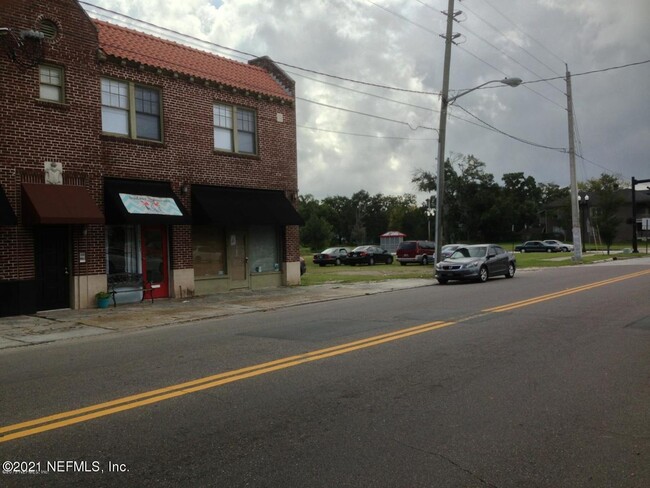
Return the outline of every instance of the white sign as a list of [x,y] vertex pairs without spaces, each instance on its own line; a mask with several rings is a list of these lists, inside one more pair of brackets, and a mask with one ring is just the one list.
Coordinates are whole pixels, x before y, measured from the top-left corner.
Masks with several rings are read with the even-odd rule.
[[142,195],[137,195],[118,193],[126,210],[131,214],[147,214],[160,215],[181,216],[183,215],[173,198],[165,197],[157,197]]

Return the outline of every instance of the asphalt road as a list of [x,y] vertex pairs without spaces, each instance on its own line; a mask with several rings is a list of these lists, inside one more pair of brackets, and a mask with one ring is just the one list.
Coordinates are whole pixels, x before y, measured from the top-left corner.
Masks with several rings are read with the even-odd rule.
[[435,487],[650,487],[650,266],[610,265],[574,267],[521,273],[511,280],[497,278],[485,284],[439,285],[218,320],[0,351],[0,457],[4,469],[48,471],[40,474],[1,474],[1,486]]

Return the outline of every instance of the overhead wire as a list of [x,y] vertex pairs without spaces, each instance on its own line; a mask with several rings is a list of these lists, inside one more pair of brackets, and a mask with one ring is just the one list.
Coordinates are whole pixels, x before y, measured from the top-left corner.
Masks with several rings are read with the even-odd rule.
[[[556,75],[561,75],[547,64],[521,45],[515,42],[508,36],[496,26],[489,22],[480,14],[471,9],[466,2],[462,4],[464,9],[474,14],[478,20],[486,25],[499,34],[507,41],[513,44],[523,51],[540,64]],[[420,0],[415,0],[420,3],[425,4]]]
[[[195,42],[224,50],[229,52],[233,52],[251,58],[256,58],[260,56],[218,44],[214,42],[202,39],[186,34],[142,20],[127,15],[119,12],[101,7],[83,0],[79,0],[79,3],[108,13],[103,16],[111,18],[108,14],[117,15],[139,24],[143,24],[147,26],[182,38],[186,40],[189,39]],[[353,83],[385,89],[409,93],[440,96],[439,92],[415,90],[358,80],[347,77],[336,75],[315,70],[280,61],[272,60],[276,64],[315,74]],[[239,58],[243,60],[248,58]]]
[[489,0],[483,0],[484,2],[515,27],[519,32],[535,42],[543,49],[552,56],[559,60],[563,64],[567,64],[566,61],[549,49],[542,43],[532,36],[523,31],[517,24],[492,4]]

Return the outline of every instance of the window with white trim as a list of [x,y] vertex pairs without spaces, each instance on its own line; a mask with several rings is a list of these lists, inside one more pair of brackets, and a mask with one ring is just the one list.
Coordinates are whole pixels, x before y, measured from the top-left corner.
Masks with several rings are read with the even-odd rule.
[[49,65],[39,65],[39,99],[62,103],[64,102],[64,87],[63,68]]
[[214,146],[215,150],[247,154],[257,154],[257,127],[256,114],[254,110],[222,104],[215,104],[213,108],[214,126]]
[[102,131],[106,133],[120,135],[137,139],[153,140],[158,141],[162,140],[161,120],[161,97],[158,89],[112,79],[102,78],[101,83],[102,115]]

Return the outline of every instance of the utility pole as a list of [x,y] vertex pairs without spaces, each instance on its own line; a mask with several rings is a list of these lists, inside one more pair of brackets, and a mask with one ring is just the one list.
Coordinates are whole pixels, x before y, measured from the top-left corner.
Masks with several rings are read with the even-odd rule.
[[569,152],[570,170],[570,193],[571,205],[572,231],[574,250],[573,260],[576,262],[582,261],[582,243],[578,199],[578,192],[576,175],[575,152],[574,129],[573,106],[571,83],[571,75],[568,69],[568,65],[566,65],[566,71],[567,100],[568,118]]
[[445,187],[444,165],[445,143],[448,102],[449,80],[450,71],[451,51],[453,38],[454,0],[448,0],[447,19],[447,23],[445,39],[445,51],[440,113],[438,154],[437,167],[437,179],[435,233],[435,264],[441,261],[441,253],[443,237],[443,224],[444,212],[442,206]]

